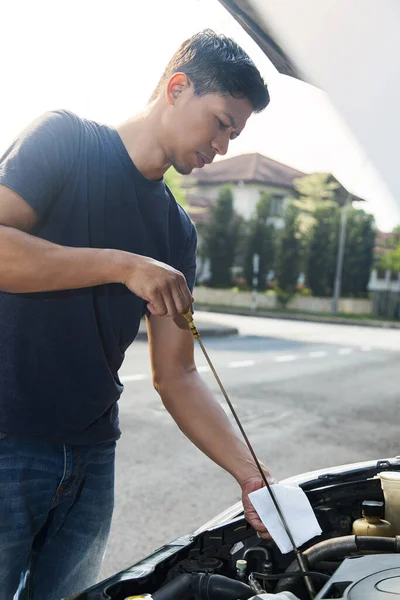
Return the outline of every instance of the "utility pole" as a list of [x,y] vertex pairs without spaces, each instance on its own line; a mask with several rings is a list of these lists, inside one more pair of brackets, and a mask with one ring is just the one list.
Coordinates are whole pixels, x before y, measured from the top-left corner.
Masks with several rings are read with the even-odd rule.
[[257,302],[258,280],[259,268],[260,256],[257,254],[253,254],[253,270],[252,287],[252,291],[251,310],[255,313],[257,306]]
[[[346,236],[348,214],[351,204],[353,196],[351,193],[348,193],[343,205],[341,213],[341,220],[339,238],[339,242],[337,258],[335,279],[333,296],[332,301],[332,313],[337,315],[341,291],[342,278]],[[369,159],[367,155],[360,166],[357,176],[357,180],[358,182],[365,171],[366,165]]]
[[335,278],[333,298],[332,299],[332,313],[337,315],[341,292],[341,288],[343,268],[344,257],[346,238],[347,221],[349,208],[351,204],[351,199],[352,195],[348,194],[347,196],[341,212],[341,218],[338,249]]

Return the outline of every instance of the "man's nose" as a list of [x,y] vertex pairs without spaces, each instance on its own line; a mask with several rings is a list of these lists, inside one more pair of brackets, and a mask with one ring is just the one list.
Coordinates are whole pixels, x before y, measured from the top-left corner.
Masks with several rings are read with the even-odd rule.
[[226,154],[228,150],[230,138],[226,135],[219,135],[219,136],[215,138],[212,145],[215,151],[220,155],[226,155]]

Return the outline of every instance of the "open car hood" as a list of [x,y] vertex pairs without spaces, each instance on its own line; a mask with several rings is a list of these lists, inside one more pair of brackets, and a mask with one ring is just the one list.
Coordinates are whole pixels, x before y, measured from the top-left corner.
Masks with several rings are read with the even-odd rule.
[[[191,534],[185,535],[170,542],[125,570],[81,593],[67,598],[66,600],[124,600],[130,597],[151,592],[154,600],[235,600],[253,597],[253,592],[238,589],[235,573],[236,559],[257,559],[254,564],[260,572],[263,561],[268,566],[268,573],[280,575],[273,583],[273,594],[284,589],[295,591],[297,600],[307,600],[308,596],[297,581],[296,586],[285,574],[293,570],[293,553],[282,555],[274,543],[260,540],[244,518],[242,504],[237,503],[218,515]],[[331,580],[334,589],[338,592],[337,584],[342,572],[339,568],[343,559],[342,551],[349,553],[349,545],[355,541],[351,535],[353,521],[361,516],[361,504],[364,500],[383,501],[383,494],[378,474],[384,471],[400,473],[400,459],[392,458],[345,465],[298,475],[283,481],[298,485],[305,491],[322,529],[322,534],[301,548],[311,555],[319,556],[321,544],[328,547],[330,555],[336,562],[333,566],[333,573],[325,573],[326,588]],[[376,562],[384,559],[383,568],[388,567],[398,570],[400,583],[400,537],[384,543],[391,546],[384,557],[374,554],[371,564],[366,565],[365,574],[370,577],[382,570]],[[353,580],[362,579],[361,570],[346,567],[346,589]],[[316,599],[331,598],[322,588]],[[193,591],[192,585],[201,580],[206,584]],[[216,585],[214,590],[207,586],[214,581]],[[368,538],[370,546],[378,538]],[[336,593],[333,598],[348,598]],[[277,593],[277,599],[288,598]],[[375,596],[367,598],[384,598],[388,596]],[[332,553],[330,547],[338,549]],[[323,580],[318,587],[325,585]]]
[[365,0],[361,3],[344,0],[326,0],[322,3],[311,0],[219,0],[256,42],[281,74],[297,78],[314,85],[326,91],[364,150],[367,159],[371,161],[393,196],[393,205],[386,207],[400,215],[400,179],[397,166],[400,131],[399,107],[400,103],[400,37],[397,32],[400,19],[400,3],[396,0]]

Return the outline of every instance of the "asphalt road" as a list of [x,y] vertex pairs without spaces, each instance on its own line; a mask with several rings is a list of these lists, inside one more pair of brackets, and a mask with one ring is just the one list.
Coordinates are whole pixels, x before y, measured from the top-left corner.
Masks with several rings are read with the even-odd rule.
[[[356,461],[400,455],[399,429],[400,365],[400,331],[206,313],[196,313],[197,319],[239,327],[240,336],[210,339],[204,338],[204,342],[259,457],[267,463],[275,476],[281,478],[310,470]],[[165,410],[151,384],[147,342],[137,340],[128,352],[121,376],[125,384],[125,391],[119,404],[123,434],[118,444],[117,459],[116,506],[109,544],[102,571],[102,579],[125,568],[175,537],[192,531],[240,498],[239,488],[233,479],[199,452],[182,434]],[[220,401],[224,401],[202,355],[197,348],[197,364],[205,379]]]

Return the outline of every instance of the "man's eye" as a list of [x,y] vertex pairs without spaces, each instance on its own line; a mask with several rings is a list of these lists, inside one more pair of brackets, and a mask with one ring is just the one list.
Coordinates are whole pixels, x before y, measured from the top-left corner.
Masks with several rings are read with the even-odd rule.
[[224,123],[218,118],[217,119],[217,120],[221,129],[225,130],[228,129],[229,126]]

